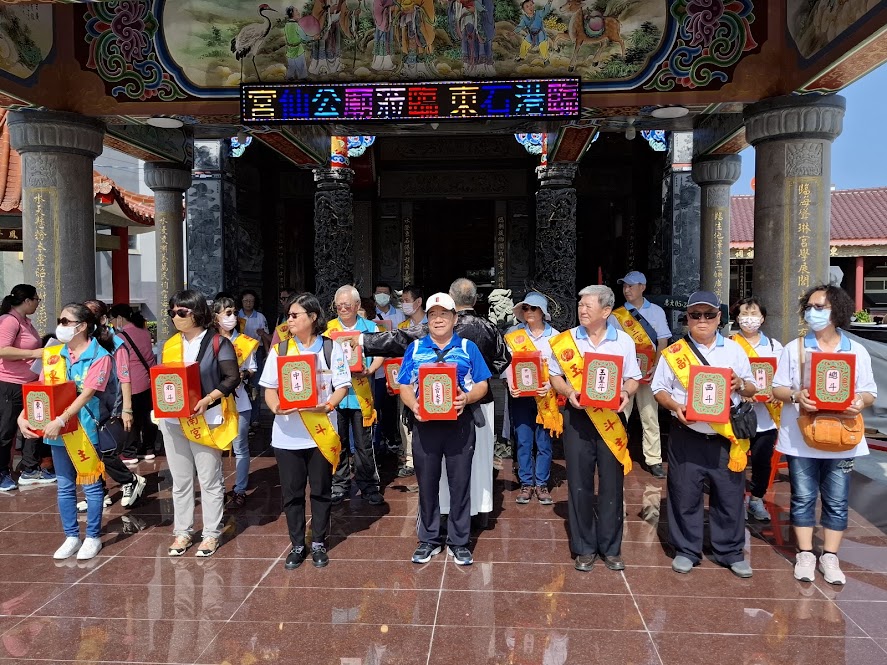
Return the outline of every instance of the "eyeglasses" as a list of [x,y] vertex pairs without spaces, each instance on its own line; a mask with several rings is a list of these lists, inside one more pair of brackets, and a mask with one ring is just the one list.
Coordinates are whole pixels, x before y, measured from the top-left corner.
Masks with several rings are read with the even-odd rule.
[[336,303],[335,306],[336,310],[345,310],[354,308],[356,305],[353,303]]
[[38,296],[33,297],[35,298],[31,298],[27,299],[30,300],[34,301],[38,303],[42,301],[42,299]]
[[700,320],[704,317],[707,320],[713,320],[719,316],[720,312],[688,312],[687,315],[690,319],[696,320]]
[[306,315],[309,313],[304,311],[302,312],[291,312],[287,314],[288,319],[292,320],[296,320],[300,315]]
[[804,305],[803,309],[805,312],[811,309],[815,309],[817,311],[831,310],[831,306],[827,305],[813,304],[809,303]]
[[171,318],[179,317],[185,319],[192,315],[192,310],[185,308],[175,308],[167,311],[168,316]]
[[65,326],[71,326],[80,324],[83,321],[75,320],[70,320],[65,317],[57,318],[57,324]]
[[521,311],[526,312],[533,311],[537,311],[541,309],[539,307],[526,304],[521,305]]

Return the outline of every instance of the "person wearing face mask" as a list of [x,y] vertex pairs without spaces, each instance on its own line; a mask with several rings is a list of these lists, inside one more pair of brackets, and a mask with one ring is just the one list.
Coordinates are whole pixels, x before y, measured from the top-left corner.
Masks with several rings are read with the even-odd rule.
[[238,423],[238,433],[232,444],[235,457],[235,483],[230,497],[231,503],[238,507],[245,505],[250,463],[249,434],[250,415],[252,407],[246,387],[257,370],[257,366],[255,354],[259,344],[258,340],[237,332],[237,316],[233,299],[226,297],[216,299],[213,303],[214,326],[221,336],[232,342],[240,369],[241,381],[234,393],[235,401],[239,418]]
[[[241,308],[237,314],[238,318],[238,331],[252,338],[260,341],[262,346],[257,350],[257,364],[260,368],[264,363],[266,347],[268,349],[273,341],[266,318],[262,312],[258,311],[258,295],[253,289],[245,289],[241,294]],[[250,419],[250,433],[255,434],[258,430],[261,405],[258,395],[258,386],[253,384],[254,391],[250,390],[250,396],[252,407]],[[223,293],[216,296],[216,300],[227,295]]]
[[192,543],[195,503],[194,490],[194,473],[200,482],[203,524],[202,539],[197,551],[197,557],[211,557],[219,547],[224,503],[224,486],[222,482],[221,452],[229,449],[238,432],[239,419],[233,394],[241,380],[236,353],[231,342],[211,329],[213,316],[204,296],[193,290],[186,290],[175,294],[169,301],[168,314],[178,332],[165,343],[162,354],[162,363],[197,362],[200,369],[201,398],[194,409],[193,416],[187,420],[161,419],[160,424],[166,446],[167,461],[171,472],[175,538],[168,551],[169,556],[183,556]]
[[[773,455],[781,416],[782,402],[773,397],[766,403],[754,401],[754,408],[757,421],[757,434],[750,440],[750,458],[752,470],[746,509],[747,516],[762,522],[770,522],[770,516],[763,503],[763,498],[768,489]],[[756,297],[752,296],[738,301],[731,309],[731,315],[740,328],[740,332],[731,337],[743,349],[750,359],[761,357],[778,359],[783,349],[781,342],[765,336],[760,329],[766,318],[767,307]]]
[[821,499],[821,525],[823,529],[823,550],[818,562],[818,568],[827,584],[843,585],[847,579],[841,569],[838,554],[844,532],[848,524],[848,503],[850,479],[856,457],[867,455],[869,451],[865,437],[853,448],[838,452],[819,449],[808,445],[798,423],[799,415],[816,413],[801,365],[801,353],[816,351],[855,355],[856,370],[852,404],[843,415],[855,417],[864,409],[872,405],[877,395],[877,388],[872,371],[871,358],[866,348],[847,337],[842,329],[849,327],[855,303],[841,287],[822,285],[809,289],[801,298],[799,314],[810,330],[806,335],[787,343],[780,357],[773,382],[773,396],[785,403],[781,420],[776,450],[784,455],[788,462],[791,487],[790,518],[798,548],[794,570],[795,580],[814,582],[817,559],[813,551],[813,535],[816,524],[816,495]]
[[[87,307],[77,302],[63,307],[54,336],[63,345],[46,348],[43,353],[43,364],[40,380],[52,382],[74,381],[79,396],[57,418],[46,425],[43,431],[44,441],[50,446],[57,475],[58,508],[66,539],[53,556],[56,560],[66,559],[76,553],[78,561],[94,558],[102,548],[100,537],[104,492],[101,480],[104,469],[97,452],[98,438],[97,415],[100,411],[100,397],[108,385],[113,369],[111,356],[94,337],[97,329],[95,316]],[[77,513],[76,484],[81,484],[87,501],[85,540],[81,541]],[[31,430],[24,410],[18,416],[18,426],[26,438],[37,438],[37,433]],[[73,433],[60,436],[61,431],[75,415],[78,420],[78,429]]]
[[[397,421],[399,412],[396,398],[388,393],[384,370],[380,368],[374,375],[373,386],[374,401],[378,415],[378,420],[373,435],[373,445],[376,450],[389,451],[399,451],[399,447],[396,442],[398,437]],[[392,303],[392,290],[389,284],[382,282],[375,284],[373,297],[375,308],[375,321],[390,320],[393,327],[398,327],[407,320],[407,314]]]

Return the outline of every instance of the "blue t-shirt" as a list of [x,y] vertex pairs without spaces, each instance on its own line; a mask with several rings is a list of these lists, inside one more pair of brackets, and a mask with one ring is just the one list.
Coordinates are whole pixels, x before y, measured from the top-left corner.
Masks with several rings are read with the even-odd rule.
[[[361,333],[374,333],[378,332],[378,328],[375,323],[362,317],[358,316],[354,327],[350,329]],[[349,388],[348,395],[343,399],[339,405],[340,408],[360,410],[360,406],[353,384]],[[364,367],[367,369],[374,359],[364,356]],[[369,377],[372,385],[372,377]],[[343,330],[345,330],[343,323]]]
[[448,345],[444,348],[438,347],[433,341],[430,335],[424,337],[411,344],[406,350],[398,377],[398,384],[411,384],[418,392],[418,368],[422,365],[439,362],[436,350],[444,351],[441,361],[455,363],[457,367],[457,382],[461,390],[467,394],[475,383],[486,381],[491,377],[491,373],[476,344],[472,341],[463,339],[454,333]]
[[[83,392],[88,373],[94,363],[111,355],[92,338],[89,345],[76,362],[72,363],[67,345],[64,345],[59,354],[65,359],[67,368],[67,380],[75,382],[78,395]],[[98,391],[78,413],[79,421],[88,437],[95,446],[98,442],[98,421],[100,410],[100,398],[103,391]],[[63,446],[64,442],[61,436],[57,438],[45,438],[44,443],[53,446]],[[111,374],[103,374],[97,378],[100,383],[106,386]]]

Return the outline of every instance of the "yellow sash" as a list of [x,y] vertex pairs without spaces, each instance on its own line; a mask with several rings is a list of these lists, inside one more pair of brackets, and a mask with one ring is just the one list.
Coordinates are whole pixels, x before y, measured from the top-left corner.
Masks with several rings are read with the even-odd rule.
[[[584,409],[600,435],[616,459],[622,464],[626,476],[632,469],[632,463],[628,450],[628,435],[618,414],[611,409],[605,409],[594,407]],[[564,373],[566,379],[575,390],[581,391],[584,366],[584,356],[579,350],[569,330],[552,338],[550,343],[553,353]]]
[[[747,340],[740,334],[734,334],[731,338],[743,349],[751,360],[760,356]],[[782,403],[773,404],[768,401],[765,405],[776,426],[780,428]]]
[[637,319],[623,306],[612,311],[613,316],[616,318],[622,328],[633,340],[636,346],[641,348],[651,346],[655,352],[657,348],[656,341],[652,340],[646,331]]
[[[77,484],[86,485],[97,482],[102,478],[104,471],[104,466],[97,451],[79,420],[76,431],[61,436],[65,448],[75,468]],[[42,360],[45,384],[57,384],[68,380],[67,375],[67,364],[65,358],[61,355],[62,345],[44,348]]]
[[[661,354],[668,364],[686,391],[689,385],[690,366],[701,364],[695,354],[689,347],[686,341],[682,339],[669,347]],[[735,472],[743,472],[747,464],[747,455],[750,445],[749,439],[737,439],[733,431],[731,423],[708,423],[716,433],[730,440],[730,445],[728,468]]]
[[[326,460],[331,464],[334,470],[338,466],[341,452],[341,439],[331,424],[326,413],[299,410],[299,414],[310,436]],[[294,339],[288,342],[286,356],[300,353]]]
[[[355,392],[363,418],[363,427],[370,427],[376,420],[376,412],[374,408],[373,393],[369,380],[370,377],[352,377],[352,386]],[[337,317],[328,322],[327,328],[325,334],[345,330]],[[359,330],[354,332],[359,335]]]
[[285,322],[280,324],[276,327],[276,331],[278,336],[278,342],[288,341],[293,337],[289,331],[287,322]]
[[[190,441],[221,450],[229,450],[237,435],[239,417],[233,395],[229,396],[222,399],[221,407],[223,423],[216,428],[210,429],[203,415],[194,416],[187,418],[180,418],[179,422],[185,436]],[[162,363],[184,362],[184,348],[182,335],[179,333],[171,337],[164,345],[162,353]],[[216,333],[210,330],[206,334],[211,335]]]
[[254,339],[243,334],[240,334],[231,341],[235,351],[239,368],[257,348],[259,344],[258,340]]
[[[549,431],[552,436],[560,436],[563,432],[563,417],[558,407],[556,393],[551,387],[544,397],[534,395],[537,405],[537,424],[541,424]],[[531,352],[538,351],[526,330],[518,329],[505,335],[504,339],[513,352]],[[549,381],[547,358],[541,358],[541,379],[543,383]]]

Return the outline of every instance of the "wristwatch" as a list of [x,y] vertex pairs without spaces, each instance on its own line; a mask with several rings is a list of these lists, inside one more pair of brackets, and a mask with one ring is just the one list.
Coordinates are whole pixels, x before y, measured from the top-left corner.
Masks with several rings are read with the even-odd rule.
[[790,399],[791,403],[796,404],[798,403],[797,396],[796,398],[797,391],[793,391],[790,396]]

